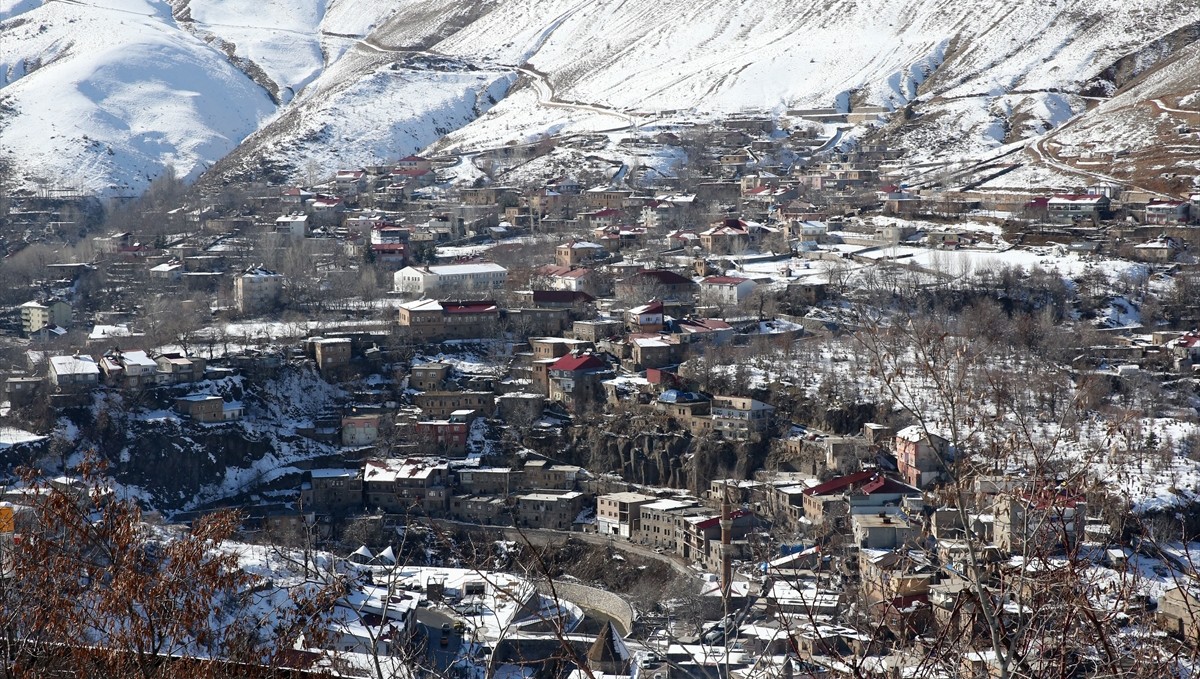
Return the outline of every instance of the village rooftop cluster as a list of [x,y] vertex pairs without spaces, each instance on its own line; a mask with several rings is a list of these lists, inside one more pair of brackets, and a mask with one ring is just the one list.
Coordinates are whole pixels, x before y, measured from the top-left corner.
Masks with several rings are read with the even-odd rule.
[[[949,501],[941,486],[958,452],[938,430],[871,422],[837,435],[789,420],[770,389],[744,383],[713,392],[701,378],[714,356],[741,363],[753,351],[822,344],[858,329],[847,302],[865,270],[898,271],[936,285],[1031,262],[1067,277],[1112,262],[1149,276],[1185,276],[1194,263],[1191,233],[1200,214],[1200,195],[1164,196],[1107,183],[1016,193],[906,182],[895,152],[867,144],[836,153],[806,126],[784,131],[769,120],[748,117],[711,130],[690,180],[652,177],[625,164],[608,176],[585,167],[508,187],[496,180],[456,186],[448,159],[410,156],[388,165],[332,171],[326,181],[287,187],[246,186],[222,208],[216,199],[150,216],[143,228],[91,238],[86,259],[43,261],[6,318],[5,451],[15,458],[44,456],[65,427],[114,393],[143,421],[168,421],[194,437],[256,437],[281,423],[256,389],[298,373],[338,394],[322,412],[287,426],[321,451],[262,484],[238,486],[212,504],[237,499],[250,512],[254,530],[303,530],[365,572],[379,571],[413,594],[390,605],[391,591],[362,590],[348,609],[339,649],[379,653],[376,638],[356,631],[360,621],[393,620],[405,633],[388,635],[385,655],[452,637],[463,661],[495,676],[527,676],[552,665],[566,632],[596,676],[989,676],[995,664],[978,599],[993,596],[1014,626],[1054,615],[1052,607],[1004,609],[1004,596],[1050,602],[1060,569],[1085,562],[1099,585],[1079,595],[1099,609],[1194,644],[1200,607],[1187,558],[1168,550],[1138,550],[1099,513],[1109,498],[1080,482],[1006,472],[974,477],[963,503]],[[560,604],[504,575],[398,565],[390,542],[346,550],[338,541],[348,523],[364,517],[386,527],[416,522],[452,529],[503,529],[506,544],[527,535],[583,539],[615,556],[661,561],[690,574],[704,606],[691,626],[665,605],[583,633],[574,630],[588,612],[615,607],[602,593],[566,589]],[[1081,350],[1074,368],[1128,382],[1154,375],[1188,378],[1200,346],[1185,314],[1166,329],[1143,326],[1125,301],[1113,300],[1114,311],[1093,324],[1110,334]],[[783,450],[793,462],[789,470],[742,466],[741,478],[706,477],[675,454],[671,468],[653,470],[638,451],[619,469],[587,468],[580,429],[610,430],[634,421],[665,438],[712,442],[740,461]],[[931,638],[949,634],[973,640],[956,667],[926,667],[923,651]],[[444,613],[453,634],[420,617],[426,608]],[[29,198],[16,213],[53,210],[52,201]],[[540,151],[518,147],[493,159],[508,164]],[[682,145],[681,134],[664,132],[653,144]],[[1040,659],[1028,656],[1022,669],[1037,676]]]

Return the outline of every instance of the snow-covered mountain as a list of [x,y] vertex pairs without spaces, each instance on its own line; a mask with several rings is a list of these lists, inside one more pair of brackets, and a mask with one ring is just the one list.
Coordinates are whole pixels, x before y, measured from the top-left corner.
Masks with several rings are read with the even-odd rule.
[[[168,162],[192,178],[240,146],[219,168],[225,176],[266,171],[278,176],[398,157],[439,141],[437,149],[477,149],[552,133],[616,128],[667,119],[699,119],[744,111],[782,112],[796,107],[882,105],[897,111],[911,104],[910,120],[895,138],[918,158],[975,153],[1050,131],[1085,112],[1091,96],[1109,96],[1187,50],[1186,33],[1200,23],[1200,4],[1187,0],[830,0],[824,2],[681,0],[418,0],[51,0],[0,0],[0,145],[31,178],[90,189],[140,188]],[[1181,93],[1171,106],[1191,106]]]

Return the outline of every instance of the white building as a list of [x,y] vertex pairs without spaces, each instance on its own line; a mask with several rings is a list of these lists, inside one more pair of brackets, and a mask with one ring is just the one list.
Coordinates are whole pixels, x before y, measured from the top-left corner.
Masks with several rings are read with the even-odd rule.
[[417,294],[427,297],[438,297],[445,298],[459,296],[489,295],[504,288],[507,278],[507,270],[498,264],[490,263],[465,264],[407,267],[394,273],[394,288],[396,292],[408,294]]
[[750,440],[757,439],[769,429],[772,413],[775,409],[771,405],[751,398],[726,396],[714,396],[711,407],[713,428],[722,438],[736,440]]
[[138,387],[155,383],[158,364],[144,351],[128,351],[110,350],[100,361],[100,367],[110,384],[114,384],[131,387]]
[[51,384],[59,388],[68,387],[85,387],[97,385],[99,379],[100,371],[97,363],[91,356],[54,356],[50,358],[49,377]]
[[52,325],[63,327],[70,325],[72,311],[70,305],[60,300],[54,300],[45,305],[35,301],[26,302],[19,307],[23,331],[27,334],[31,334],[47,326]]
[[727,276],[711,276],[702,280],[699,285],[701,301],[702,304],[721,306],[735,305],[749,297],[756,287],[756,283],[751,279]]
[[235,304],[238,311],[243,314],[252,314],[268,310],[280,304],[285,276],[261,267],[252,267],[235,278],[234,285]]
[[275,232],[296,238],[302,238],[307,235],[308,225],[308,216],[305,214],[290,214],[278,217],[275,221]]

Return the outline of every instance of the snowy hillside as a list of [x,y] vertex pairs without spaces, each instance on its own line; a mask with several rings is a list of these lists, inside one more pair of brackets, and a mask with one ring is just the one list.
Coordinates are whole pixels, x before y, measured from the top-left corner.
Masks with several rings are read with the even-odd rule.
[[175,28],[168,5],[140,0],[104,0],[104,4],[52,2],[31,9],[28,2],[9,6],[6,12],[26,11],[0,24],[0,147],[24,170],[52,186],[71,186],[99,190],[139,189],[171,163],[182,175],[197,176],[206,163],[227,153],[273,113],[273,105],[264,90],[201,40]]
[[94,189],[142,187],[168,161],[192,178],[250,136],[250,143],[220,168],[223,175],[237,175],[264,166],[277,175],[300,175],[304,163],[349,165],[401,156],[448,136],[438,149],[476,149],[563,131],[613,129],[665,119],[697,119],[744,111],[784,112],[797,107],[881,105],[894,110],[912,103],[914,118],[897,137],[917,158],[977,153],[1057,128],[1085,109],[1083,94],[1113,89],[1103,76],[1114,63],[1178,29],[1200,22],[1200,4],[1175,0],[1013,0],[866,0],[800,4],[779,0],[731,3],[712,0],[469,0],[452,4],[430,0],[266,0],[249,4],[218,0],[51,0],[0,0],[0,146],[46,183]]

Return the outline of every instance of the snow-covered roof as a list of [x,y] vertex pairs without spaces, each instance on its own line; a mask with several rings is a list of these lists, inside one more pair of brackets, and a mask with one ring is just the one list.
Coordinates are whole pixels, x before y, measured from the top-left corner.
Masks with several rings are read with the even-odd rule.
[[99,368],[95,360],[89,356],[54,356],[50,358],[51,370],[57,375],[78,375],[99,374]]
[[129,337],[135,335],[128,326],[123,324],[115,325],[110,325],[96,324],[89,335],[89,340],[103,340],[113,338]]
[[[896,434],[896,438],[912,442],[920,442],[926,439],[927,435],[926,429],[919,425],[911,425],[900,430]],[[928,436],[936,437],[939,435],[932,431],[928,431]]]
[[1048,202],[1049,205],[1094,205],[1108,199],[1104,195],[1084,194],[1069,194],[1067,195],[1058,195],[1051,198]]
[[209,394],[190,394],[176,399],[179,401],[185,401],[195,403],[207,402],[215,400],[224,400],[220,396]]
[[655,301],[630,309],[629,313],[633,315],[640,315],[647,314],[662,313],[663,309],[663,304],[658,301]]
[[41,441],[48,438],[34,433],[11,427],[0,427],[0,449],[9,448],[16,445]]
[[384,563],[391,564],[396,562],[396,556],[391,546],[389,545],[375,557],[379,562]]
[[240,276],[244,278],[265,278],[282,277],[282,275],[259,266],[260,267],[251,267],[245,270]]
[[433,274],[441,276],[450,275],[464,275],[484,273],[506,273],[507,269],[495,263],[473,263],[471,264],[435,265],[427,267],[427,272]]
[[310,471],[313,478],[355,478],[359,471],[355,469],[340,469],[331,468],[327,469],[314,469]]
[[145,351],[138,350],[134,351],[122,352],[121,356],[124,364],[127,366],[134,366],[154,368],[158,365]]
[[670,342],[661,337],[655,336],[653,337],[638,337],[632,339],[632,343],[638,347],[647,348],[661,348],[670,346]]
[[437,300],[431,299],[422,299],[400,304],[399,307],[410,311],[442,311],[442,304]]
[[752,282],[751,279],[732,276],[711,276],[701,280],[701,285],[724,286],[739,286],[744,283],[748,282]]
[[378,482],[394,482],[397,478],[420,479],[428,478],[434,471],[447,469],[446,462],[435,459],[414,458],[405,460],[388,460],[381,462],[367,462],[364,474],[364,480]]

